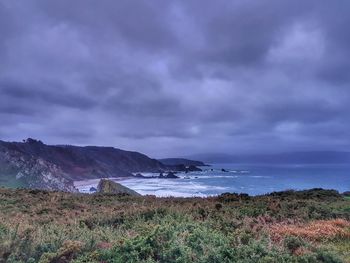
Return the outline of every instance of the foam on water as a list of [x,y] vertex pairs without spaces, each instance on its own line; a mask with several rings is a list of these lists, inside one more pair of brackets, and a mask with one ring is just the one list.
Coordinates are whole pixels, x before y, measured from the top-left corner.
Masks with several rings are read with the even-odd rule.
[[[210,167],[205,167],[203,171],[199,172],[183,173],[178,173],[179,179],[139,178],[109,178],[144,195],[155,195],[161,197],[167,196],[184,197],[188,197],[197,196],[201,197],[220,194],[226,192],[247,193],[253,195],[263,194],[274,191],[280,191],[288,189],[292,189],[299,190],[319,187],[338,190],[339,192],[350,190],[350,166],[332,167],[304,166],[261,166],[245,165],[241,167],[231,164],[229,165],[218,165]],[[75,182],[75,186],[82,192],[90,192],[90,188],[97,186],[99,179],[81,181]],[[142,173],[142,175],[149,177],[159,175],[150,173]],[[222,167],[227,171],[221,171]]]
[[[213,187],[199,183],[194,182],[189,179],[185,179],[181,178],[177,179],[165,179],[151,178],[147,179],[143,178],[128,178],[124,179],[116,178],[108,178],[134,190],[143,195],[155,195],[159,197],[165,197],[169,196],[180,197],[190,197],[194,196],[203,197],[207,196],[209,194],[202,193],[212,189],[214,189],[218,191],[226,189],[219,186]],[[100,179],[94,179],[92,180],[79,181],[75,182],[76,188],[81,192],[89,193],[92,186],[96,188]]]

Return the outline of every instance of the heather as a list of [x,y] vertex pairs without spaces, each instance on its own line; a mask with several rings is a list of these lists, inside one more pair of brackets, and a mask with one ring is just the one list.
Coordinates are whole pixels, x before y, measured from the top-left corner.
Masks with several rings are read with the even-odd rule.
[[3,262],[161,262],[350,262],[350,200],[335,191],[318,189],[303,191],[286,191],[253,197],[243,194],[223,194],[217,197],[199,198],[158,198],[151,196],[131,197],[127,195],[99,194],[88,195],[76,193],[54,192],[24,189],[9,189],[1,188],[0,193],[0,256]]

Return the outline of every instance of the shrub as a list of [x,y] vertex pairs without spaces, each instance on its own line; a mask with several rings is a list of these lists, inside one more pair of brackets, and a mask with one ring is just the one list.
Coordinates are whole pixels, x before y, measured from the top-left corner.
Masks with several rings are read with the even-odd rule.
[[64,261],[62,262],[68,261],[68,262],[72,260],[79,252],[81,252],[83,246],[82,242],[78,241],[74,241],[68,240],[64,242],[62,247],[55,253],[44,253],[40,258],[39,263],[46,263],[59,262]]
[[298,249],[305,245],[305,242],[301,239],[297,237],[292,236],[288,236],[284,241],[284,245],[291,253],[295,253]]
[[342,219],[338,219],[336,220],[324,220],[314,221],[310,223],[306,224],[298,225],[283,225],[279,224],[271,226],[271,231],[273,235],[278,236],[294,236],[304,238],[310,240],[316,241],[325,240],[333,240],[337,238],[346,238],[346,239],[350,238],[350,233],[349,229],[350,225],[350,222]]
[[280,263],[292,263],[349,262],[350,228],[350,200],[338,197],[336,192],[319,190],[296,192],[292,191],[254,197],[237,194],[225,194],[218,197],[202,198],[161,198],[147,197],[137,198],[114,195],[91,195],[24,190],[14,190],[0,189],[0,262],[24,263],[31,262],[73,262],[77,263],[98,262],[140,262],[147,263],[178,262],[195,262]]
[[319,262],[328,263],[342,263],[342,260],[341,260],[335,255],[334,254],[327,251],[318,250],[316,257]]
[[124,240],[122,244],[115,246],[111,251],[105,251],[101,259],[110,262],[190,262],[229,262],[232,257],[230,252],[229,239],[218,232],[210,229],[201,224],[187,221],[181,222],[177,222],[173,221],[168,217],[159,225],[152,227],[148,233],[144,235],[139,235],[133,238]]

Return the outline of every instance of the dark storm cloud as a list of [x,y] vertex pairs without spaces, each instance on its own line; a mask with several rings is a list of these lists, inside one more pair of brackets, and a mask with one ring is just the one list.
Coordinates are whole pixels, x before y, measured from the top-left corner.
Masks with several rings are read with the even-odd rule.
[[[2,104],[9,102],[13,105],[17,105],[21,107],[25,106],[27,104],[29,111],[33,104],[39,104],[44,106],[57,105],[66,107],[86,109],[94,106],[94,100],[81,94],[76,94],[69,92],[65,92],[61,85],[57,82],[52,83],[48,82],[48,83],[43,82],[35,84],[25,83],[19,83],[14,81],[4,82],[0,82],[0,95],[4,100]],[[17,104],[12,102],[17,101]]]
[[197,152],[277,151],[311,149],[345,149],[350,146],[349,128],[350,70],[350,34],[348,29],[350,4],[347,0],[333,1],[289,1],[271,0],[202,1],[197,0],[165,1],[104,0],[20,1],[0,0],[0,136],[6,140],[19,140],[30,135],[46,142],[108,145],[142,151],[156,156],[175,155],[187,155]]

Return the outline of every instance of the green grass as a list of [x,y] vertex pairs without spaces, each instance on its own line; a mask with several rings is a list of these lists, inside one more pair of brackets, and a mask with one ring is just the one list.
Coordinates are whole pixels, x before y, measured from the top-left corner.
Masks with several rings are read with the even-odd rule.
[[[245,262],[349,262],[350,229],[347,223],[350,218],[350,201],[333,192],[320,190],[297,192],[285,192],[267,196],[251,197],[245,195],[225,194],[218,197],[202,198],[173,198],[135,197],[112,195],[91,195],[31,190],[20,190],[0,189],[0,255],[4,262],[105,262],[168,262]],[[294,226],[307,230],[314,221],[323,228],[322,237],[316,238],[308,232],[289,232],[276,232],[274,227],[281,225]],[[329,226],[334,227],[328,231]]]

